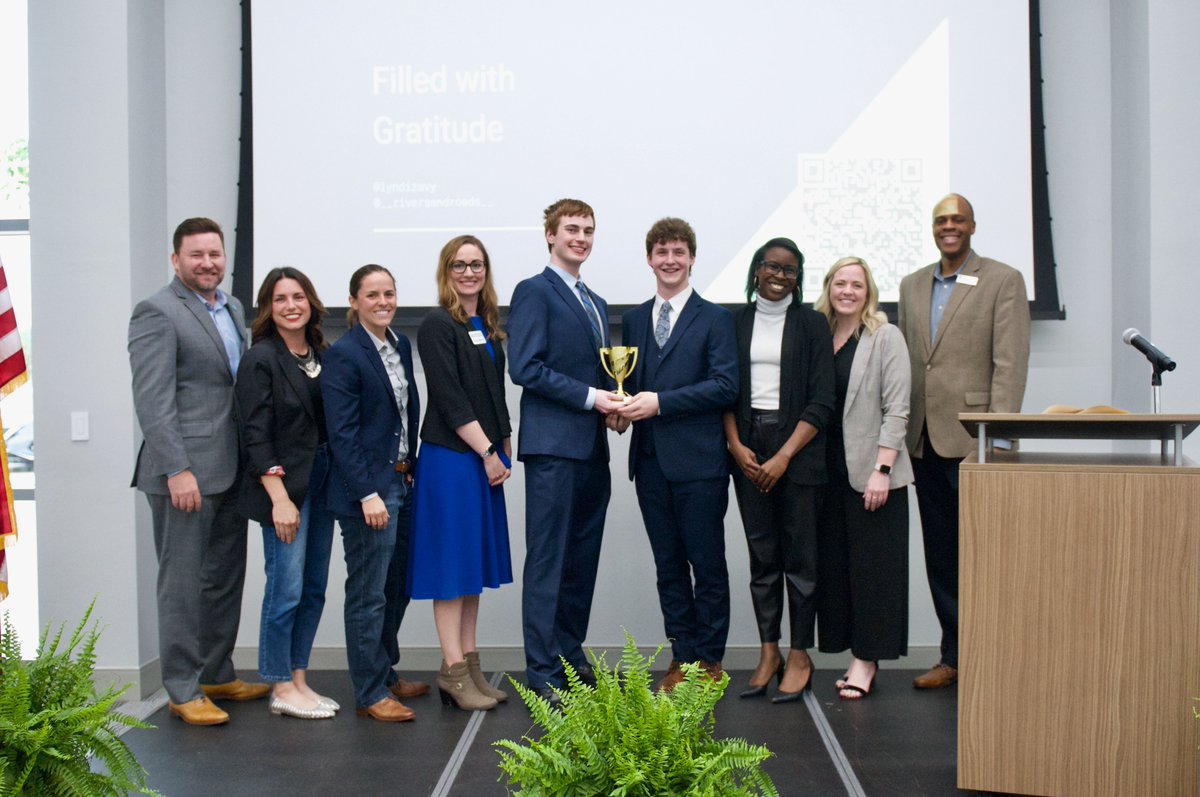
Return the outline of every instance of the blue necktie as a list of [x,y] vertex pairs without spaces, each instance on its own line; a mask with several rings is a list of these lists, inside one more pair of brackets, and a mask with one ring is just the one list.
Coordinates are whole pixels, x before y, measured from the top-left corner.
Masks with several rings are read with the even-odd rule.
[[657,344],[660,348],[664,347],[670,335],[670,322],[669,318],[672,309],[669,301],[665,301],[661,308],[654,332],[654,336]]
[[601,329],[599,315],[595,306],[582,280],[577,280],[576,286],[582,301],[585,311],[591,326],[594,339],[597,347],[603,347],[603,336]]

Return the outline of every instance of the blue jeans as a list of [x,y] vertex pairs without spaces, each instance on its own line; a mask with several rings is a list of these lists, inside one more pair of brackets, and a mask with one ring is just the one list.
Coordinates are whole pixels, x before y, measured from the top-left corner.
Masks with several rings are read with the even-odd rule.
[[403,586],[406,572],[411,493],[403,475],[397,472],[384,499],[390,520],[383,530],[370,529],[361,514],[355,517],[339,516],[347,570],[344,615],[348,664],[355,693],[356,707],[367,707],[388,696],[388,685],[397,680],[392,668],[398,655],[396,637],[408,600]]
[[260,625],[259,656],[259,674],[266,682],[290,681],[294,669],[307,669],[310,653],[324,606],[333,533],[334,517],[324,506],[323,489],[310,489],[300,511],[300,522],[294,541],[288,545],[280,541],[273,526],[262,526],[266,579]]

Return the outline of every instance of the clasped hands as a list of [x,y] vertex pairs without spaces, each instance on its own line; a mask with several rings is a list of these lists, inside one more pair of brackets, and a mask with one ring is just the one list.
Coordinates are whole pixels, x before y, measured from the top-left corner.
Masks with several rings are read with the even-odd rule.
[[763,493],[770,492],[778,483],[784,474],[790,461],[782,451],[760,463],[755,452],[745,445],[739,443],[729,445],[729,450],[737,466],[746,478]]
[[594,408],[605,417],[605,427],[622,434],[627,430],[631,422],[643,420],[657,416],[660,410],[657,392],[643,391],[623,400],[611,391],[597,389]]

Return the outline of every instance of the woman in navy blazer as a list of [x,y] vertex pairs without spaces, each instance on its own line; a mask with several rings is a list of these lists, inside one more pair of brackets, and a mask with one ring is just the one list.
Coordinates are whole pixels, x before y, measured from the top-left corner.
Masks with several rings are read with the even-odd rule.
[[259,670],[262,679],[273,684],[270,711],[304,719],[332,718],[339,704],[314,692],[306,683],[308,660],[324,606],[334,519],[325,506],[324,489],[328,463],[324,415],[320,392],[321,358],[325,343],[321,321],[326,311],[307,276],[292,267],[273,268],[264,279],[257,296],[257,315],[251,329],[253,344],[240,361],[235,388],[245,465],[241,481],[238,508],[241,514],[262,524],[266,578],[260,625]]
[[426,316],[418,332],[418,348],[426,376],[428,404],[421,434],[423,444],[421,470],[416,486],[408,578],[409,594],[416,599],[432,599],[443,661],[437,680],[443,701],[468,710],[490,709],[507,698],[504,692],[491,686],[483,676],[476,644],[476,626],[482,589],[512,582],[506,511],[502,485],[511,475],[511,428],[504,396],[504,339],[488,254],[479,239],[465,234],[451,239],[441,250],[436,275],[440,305]]
[[393,669],[399,658],[397,635],[408,601],[405,584],[412,474],[416,457],[419,405],[409,340],[389,329],[396,311],[395,282],[389,270],[373,263],[357,269],[350,279],[350,329],[326,352],[322,385],[332,466],[327,489],[328,504],[341,525],[347,569],[345,619],[348,661],[358,714],[389,722],[413,720],[413,712],[394,698],[412,697],[428,692],[428,686],[400,680]]
[[833,336],[837,404],[827,432],[828,485],[819,528],[819,581],[818,616],[822,652],[853,651],[852,664],[837,685],[841,699],[862,699],[870,693],[880,659],[895,659],[907,653],[908,559],[908,485],[914,478],[905,443],[910,399],[911,372],[907,346],[899,330],[878,310],[878,290],[867,263],[858,257],[839,259],[825,276],[823,291],[814,308],[826,317]]
[[[812,662],[806,650],[814,644],[817,578],[816,522],[826,473],[823,432],[834,404],[832,350],[827,323],[820,315],[801,305],[802,253],[790,238],[774,238],[758,249],[751,260],[746,288],[748,303],[735,312],[740,387],[737,406],[723,418],[727,442],[734,464],[733,481],[750,553],[751,591],[762,646],[760,660],[742,697],[762,697],[773,675],[780,684],[772,702],[791,702],[811,686]],[[788,605],[790,640],[786,671],[779,647],[785,591]]]

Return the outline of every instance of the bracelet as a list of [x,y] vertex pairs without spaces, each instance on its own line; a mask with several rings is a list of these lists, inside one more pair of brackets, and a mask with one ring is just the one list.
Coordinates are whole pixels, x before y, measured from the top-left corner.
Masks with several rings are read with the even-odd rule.
[[276,465],[267,469],[264,474],[266,476],[282,477],[286,475],[282,466]]

